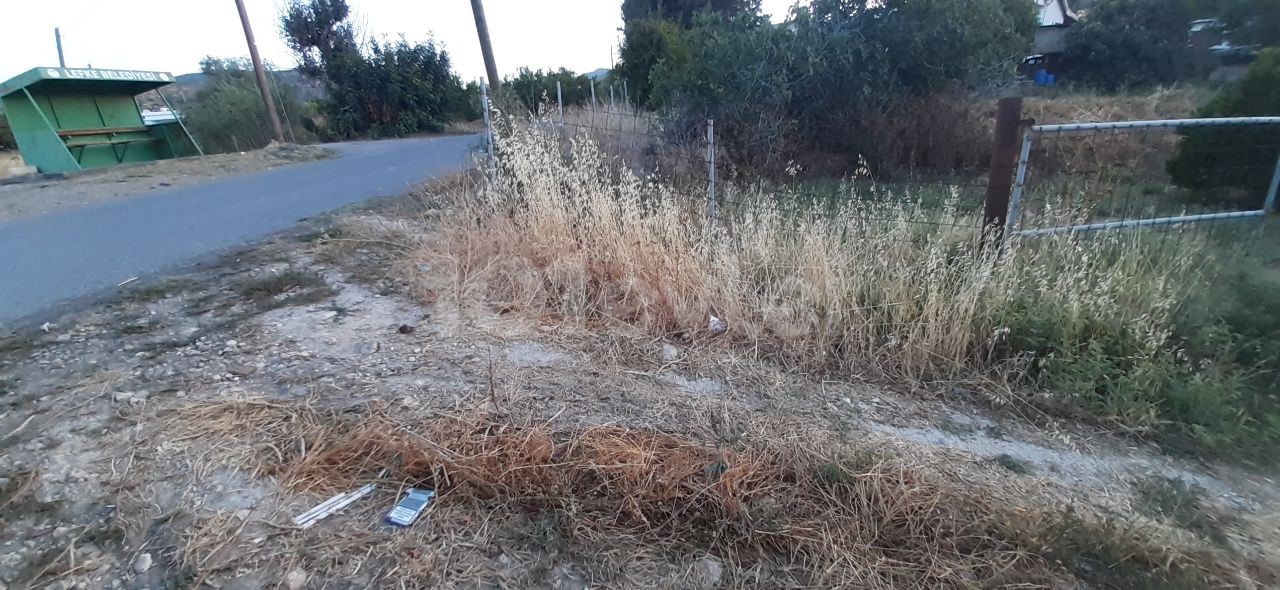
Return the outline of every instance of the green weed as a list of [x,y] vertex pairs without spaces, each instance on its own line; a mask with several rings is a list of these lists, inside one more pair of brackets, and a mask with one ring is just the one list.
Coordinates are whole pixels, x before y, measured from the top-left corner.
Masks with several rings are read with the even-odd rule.
[[1179,478],[1171,478],[1160,476],[1151,476],[1135,482],[1139,510],[1149,516],[1168,519],[1174,525],[1194,532],[1219,543],[1224,543],[1226,538],[1222,525],[1230,521],[1230,517],[1206,505],[1204,499],[1205,491],[1202,487]]
[[261,311],[292,305],[304,305],[321,301],[333,295],[333,290],[319,275],[313,272],[291,270],[258,278],[241,281],[235,285],[235,291],[242,297],[248,300]]
[[1017,475],[1026,475],[1034,472],[1034,468],[1027,462],[1011,455],[1002,453],[992,458],[992,461],[997,465]]

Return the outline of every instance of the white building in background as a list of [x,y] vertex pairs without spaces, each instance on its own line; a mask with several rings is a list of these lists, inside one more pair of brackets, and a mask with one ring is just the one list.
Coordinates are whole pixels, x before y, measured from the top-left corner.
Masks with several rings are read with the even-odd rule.
[[1047,55],[1060,53],[1066,49],[1066,34],[1068,29],[1080,19],[1078,13],[1072,9],[1068,0],[1034,0],[1038,7],[1038,21],[1039,27],[1036,33],[1033,52],[1038,55]]

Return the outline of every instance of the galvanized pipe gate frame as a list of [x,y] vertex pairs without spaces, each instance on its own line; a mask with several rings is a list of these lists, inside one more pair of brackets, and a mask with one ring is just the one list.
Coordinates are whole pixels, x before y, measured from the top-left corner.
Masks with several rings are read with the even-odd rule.
[[1027,230],[1017,230],[1020,209],[1026,188],[1026,179],[1034,141],[1039,136],[1164,128],[1182,128],[1275,125],[1280,134],[1280,117],[1235,117],[1231,118],[1213,118],[1043,125],[1030,126],[1024,133],[1005,225],[1005,240],[1014,237],[1028,237],[1179,224],[1242,218],[1261,217],[1276,212],[1277,193],[1280,189],[1280,154],[1277,154],[1276,164],[1262,209],[1255,210],[1116,221]]

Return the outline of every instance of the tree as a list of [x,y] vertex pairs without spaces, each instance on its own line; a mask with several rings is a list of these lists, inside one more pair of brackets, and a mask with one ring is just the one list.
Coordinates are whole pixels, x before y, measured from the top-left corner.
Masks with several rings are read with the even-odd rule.
[[321,105],[328,124],[327,135],[340,138],[363,136],[396,136],[440,129],[447,119],[469,115],[470,96],[452,69],[448,54],[432,41],[410,43],[406,40],[357,43],[355,28],[349,23],[350,11],[345,0],[291,0],[281,20],[281,28],[304,73],[319,78],[325,83],[328,97]]
[[646,20],[666,20],[676,22],[683,26],[690,26],[698,13],[708,12],[720,15],[734,15],[746,13],[754,14],[759,12],[760,0],[622,0],[622,14],[625,26],[629,26],[633,23]]
[[667,61],[673,66],[688,59],[688,49],[684,40],[685,32],[675,21],[656,19],[646,19],[631,22],[627,27],[624,42],[620,52],[620,61],[615,70],[617,75],[628,82],[629,89],[637,105],[651,105],[652,84],[651,73],[658,64]]
[[578,75],[564,68],[557,71],[544,72],[540,70],[534,71],[527,68],[521,68],[516,77],[505,79],[504,84],[522,105],[535,115],[541,114],[544,103],[550,102],[554,105],[556,98],[557,82],[559,82],[563,103],[566,107],[585,104],[589,101],[591,80],[586,75]]
[[760,0],[623,0],[622,7],[624,26],[624,39],[615,73],[628,82],[636,104],[649,104],[652,83],[650,77],[654,67],[664,60],[675,61],[686,57],[681,40],[684,30],[692,26],[700,15],[713,15],[719,19],[759,15]]
[[1173,83],[1189,72],[1188,26],[1194,15],[1186,2],[1179,0],[1098,0],[1081,22],[1068,31],[1063,71],[1064,77],[1111,90]]
[[[1268,186],[1280,147],[1280,135],[1270,125],[1224,129],[1211,127],[1183,130],[1178,154],[1166,165],[1171,177],[1177,185],[1193,189],[1207,189],[1225,187],[1240,189],[1239,198],[1245,206],[1258,207]],[[1241,80],[1225,89],[1196,114],[1200,117],[1280,116],[1280,47],[1262,51]],[[1215,194],[1214,199],[1222,201],[1224,194]]]

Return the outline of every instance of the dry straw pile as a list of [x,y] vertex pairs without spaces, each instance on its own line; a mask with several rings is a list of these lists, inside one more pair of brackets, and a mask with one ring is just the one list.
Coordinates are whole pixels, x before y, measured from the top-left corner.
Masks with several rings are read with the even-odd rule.
[[[271,559],[313,559],[306,569],[344,571],[356,557],[372,564],[389,555],[412,554],[416,559],[398,564],[384,583],[455,585],[483,573],[473,566],[449,568],[446,552],[501,537],[516,545],[553,534],[558,552],[581,558],[608,552],[682,564],[710,554],[731,566],[727,587],[914,588],[1031,587],[1067,577],[1077,559],[1113,559],[1156,579],[1198,579],[1234,583],[1230,569],[1211,564],[1215,556],[1188,554],[1144,540],[1142,536],[1050,510],[1020,509],[1001,503],[998,495],[948,483],[937,475],[865,452],[838,451],[809,434],[748,426],[734,445],[712,445],[678,434],[615,426],[566,428],[477,408],[421,421],[374,410],[328,412],[306,404],[236,399],[188,406],[170,429],[176,440],[199,440],[201,447],[261,476],[272,475],[292,494],[316,491],[317,497],[351,489],[385,472],[384,485],[426,486],[440,493],[426,524],[427,538],[371,535],[361,526],[324,532],[290,551],[272,553]],[[182,556],[186,563],[201,564],[230,542],[200,543],[195,533]],[[629,585],[627,574],[614,572],[597,581],[605,586]],[[198,530],[220,525],[216,517]],[[693,587],[677,578],[674,587]]]

